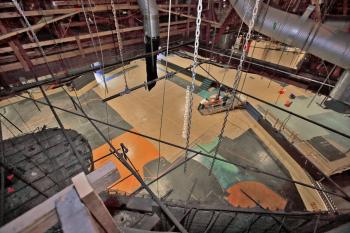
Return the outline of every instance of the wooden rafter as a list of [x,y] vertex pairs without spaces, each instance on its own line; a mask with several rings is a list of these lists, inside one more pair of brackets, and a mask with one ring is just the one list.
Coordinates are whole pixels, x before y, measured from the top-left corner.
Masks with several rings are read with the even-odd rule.
[[[70,17],[80,12],[78,11],[54,18],[45,22],[36,24],[32,26],[33,31],[34,30],[36,30],[40,29],[46,25],[59,21],[65,18]],[[0,41],[10,38],[14,36],[19,35],[23,33],[31,31],[29,27],[22,29],[7,33],[3,35],[0,35]]]
[[[66,8],[56,9],[42,10],[38,10],[24,11],[24,15],[28,17],[37,16],[49,16],[63,14],[67,14],[75,12],[81,12],[84,10],[80,7],[77,7],[73,8]],[[100,4],[102,5],[97,5],[94,7],[85,7],[85,11],[88,12],[97,12],[112,11],[111,6],[110,4]],[[139,5],[120,4],[115,4],[116,10],[139,10]],[[18,12],[12,11],[14,12],[4,12],[0,13],[0,19],[5,18],[14,18],[21,17],[21,16]],[[192,8],[197,7],[194,5],[178,4],[173,6],[173,8]],[[163,5],[162,4],[158,5],[161,8],[168,8],[168,5]]]
[[[185,14],[176,12],[175,11],[171,11],[172,14],[177,15],[191,19],[195,20],[197,18],[194,16]],[[214,27],[219,27],[221,26],[220,23],[213,21],[205,19],[202,19],[202,22],[208,23],[212,25]],[[168,12],[166,13],[170,12],[166,9],[159,9],[159,11],[164,12]]]
[[[75,50],[58,54],[50,55],[47,56],[47,61],[49,62],[53,62],[58,61],[62,59],[65,59],[74,57],[79,56],[81,55],[81,51],[79,49],[75,49]],[[2,70],[2,72],[7,72],[20,69],[22,68],[20,63],[19,62],[15,62],[15,63],[8,64],[0,66],[0,70]],[[131,39],[123,42],[123,45],[127,46],[141,43],[145,40],[142,38],[139,38],[135,39]],[[113,47],[118,47],[118,44],[109,43],[107,44],[103,44],[101,47],[102,50],[109,50],[115,48]],[[40,65],[45,63],[45,60],[41,57],[39,58],[31,59],[31,61],[34,66],[36,65]],[[184,29],[171,31],[170,34],[171,36],[184,34],[187,30],[186,28]],[[95,49],[93,47],[89,47],[87,48],[83,48],[83,52],[86,54],[94,53]],[[161,38],[166,38],[167,36],[167,32],[163,32],[159,34]],[[195,27],[191,27],[189,31],[194,31]]]
[[[69,37],[58,39],[44,41],[40,41],[39,44],[41,46],[45,46],[54,45],[57,43],[62,43],[71,42],[76,40],[76,36],[73,36]],[[87,34],[83,35],[79,35],[79,39],[81,40],[90,39],[91,37],[95,38],[100,37],[109,36],[118,32],[116,30],[110,31],[112,30],[108,31],[102,31],[98,33]],[[138,26],[136,27],[132,27],[128,28],[120,29],[120,33],[132,32],[133,31],[143,30],[143,26]],[[30,43],[26,44],[23,44],[23,49],[30,49],[38,47],[39,46],[35,43]],[[0,55],[1,53],[5,53],[12,52],[13,51],[11,47],[3,47],[5,48],[0,48]],[[183,24],[187,22],[186,20],[182,20],[184,21],[172,22],[171,25],[176,25]],[[167,26],[167,23],[161,23],[160,26]]]
[[[28,65],[22,53],[25,52],[18,41],[16,40],[12,40],[8,42],[8,43],[13,51],[16,57],[22,66],[22,67],[25,71],[29,71],[30,70],[29,63]],[[1,20],[0,21],[0,31],[1,33],[6,34],[8,31],[4,24],[3,24]],[[16,41],[17,43],[14,42]]]

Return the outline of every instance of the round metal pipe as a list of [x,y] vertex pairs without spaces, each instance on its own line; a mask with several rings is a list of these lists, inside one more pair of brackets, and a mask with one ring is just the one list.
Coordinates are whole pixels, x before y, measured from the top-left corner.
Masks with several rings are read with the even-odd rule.
[[157,4],[155,0],[137,0],[139,6],[143,16],[144,16],[144,30],[145,36],[147,36],[150,38],[154,38],[159,37],[159,12]]
[[[264,3],[261,3],[258,17],[254,29],[263,34],[283,43],[299,48],[324,60],[328,61],[341,67],[346,69],[350,69],[350,34],[346,32],[329,27],[321,23],[318,23],[310,19],[304,19],[303,17],[282,11],[268,6]],[[243,21],[247,24],[252,15],[252,11],[255,1],[235,0],[229,0],[234,8]]]

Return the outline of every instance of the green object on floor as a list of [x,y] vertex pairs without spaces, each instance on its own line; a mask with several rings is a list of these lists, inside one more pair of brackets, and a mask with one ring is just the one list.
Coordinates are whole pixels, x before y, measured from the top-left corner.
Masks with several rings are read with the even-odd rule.
[[213,94],[205,90],[201,90],[198,94],[200,96],[205,99],[210,97],[210,96]]
[[212,81],[208,79],[204,79],[200,87],[202,90],[208,90],[212,84]]
[[[216,160],[213,167],[212,174],[215,176],[223,190],[226,190],[234,184],[241,181],[239,177],[240,170],[234,165],[218,160]],[[208,157],[202,156],[197,156],[193,159],[198,162],[204,166],[208,169],[208,174],[212,163],[213,159]],[[219,158],[224,159],[221,155],[217,154],[218,159]],[[196,150],[200,150],[200,148],[193,148]]]
[[216,145],[217,147],[218,141],[218,137],[215,137],[213,140],[213,141],[208,144],[197,144],[197,145],[200,149],[205,151],[206,153],[210,153],[214,152]]

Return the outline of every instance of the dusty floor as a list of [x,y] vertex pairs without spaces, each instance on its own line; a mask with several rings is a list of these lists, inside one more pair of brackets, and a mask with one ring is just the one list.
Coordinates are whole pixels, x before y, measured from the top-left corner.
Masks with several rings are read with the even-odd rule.
[[[216,162],[213,175],[208,176],[210,161],[199,156],[188,163],[188,173],[183,172],[182,166],[151,187],[158,195],[174,199],[197,199],[203,201],[218,201],[251,208],[253,205],[242,192],[242,188],[265,206],[271,209],[308,210],[324,210],[325,206],[318,193],[311,189],[288,183],[230,165],[223,162]],[[89,116],[99,119],[132,131],[137,132],[182,146],[186,143],[182,137],[185,94],[185,87],[191,78],[182,74],[176,75],[177,81],[160,81],[150,92],[140,89],[112,100],[105,104],[100,100],[125,89],[123,75],[114,75],[121,72],[116,69],[105,76],[110,77],[107,82],[108,93],[102,84],[94,82],[78,92],[79,100]],[[310,184],[311,180],[303,170],[261,126],[244,109],[230,112],[227,126],[224,134],[225,140],[220,146],[218,155],[227,160],[255,166],[275,174]],[[138,171],[147,181],[151,180],[174,163],[180,162],[184,155],[184,151],[178,148],[166,145],[126,132],[97,124],[99,128],[112,142],[117,148],[122,142],[129,149],[128,156]],[[40,111],[31,101],[16,98],[3,102],[2,112],[26,133],[42,126],[53,127],[57,125],[48,107],[39,104]],[[194,97],[190,143],[191,148],[205,151],[212,155],[223,122],[224,114],[217,114],[203,117],[196,109],[202,97],[197,93]],[[109,153],[109,148],[86,120],[61,111],[57,111],[66,128],[73,128],[85,136],[90,142],[94,150],[94,160],[98,159]],[[248,74],[245,81],[244,90],[270,102],[275,102],[282,84],[254,74]],[[138,60],[129,65],[134,67],[127,71],[127,80],[129,87],[143,83],[146,77],[144,60]],[[52,104],[76,112],[71,101],[59,88],[48,92]],[[126,192],[133,192],[139,185],[135,178],[130,177],[110,188]],[[130,174],[112,155],[98,161],[94,164],[98,167],[110,160],[115,161],[123,179]],[[183,67],[189,65],[192,61],[171,55],[169,61]],[[286,92],[298,95],[311,95],[298,88],[289,85]],[[222,81],[231,87],[235,71],[229,70]],[[210,72],[221,80],[225,71],[211,65]],[[10,137],[20,133],[8,124],[4,137]],[[164,74],[165,67],[159,64],[159,76]],[[288,95],[279,97],[279,101],[285,101]],[[35,97],[42,100],[40,93],[33,93]],[[248,99],[253,104],[259,105],[256,101]],[[200,87],[202,83],[197,81],[196,85]],[[161,156],[158,173],[158,161]],[[205,77],[204,71],[198,70]],[[250,143],[257,143],[253,148]],[[75,98],[75,93],[69,93]],[[237,145],[233,150],[231,145]]]

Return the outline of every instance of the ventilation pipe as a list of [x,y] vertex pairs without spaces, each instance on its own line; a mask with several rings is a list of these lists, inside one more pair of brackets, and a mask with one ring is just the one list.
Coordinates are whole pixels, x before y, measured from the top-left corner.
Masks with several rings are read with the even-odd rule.
[[343,72],[336,86],[335,86],[330,94],[331,98],[340,101],[348,105],[350,105],[350,73],[348,69],[347,71]]
[[[261,3],[258,17],[256,20],[254,29],[259,32],[276,40],[294,47],[297,47],[324,60],[346,69],[340,81],[338,82],[331,95],[335,99],[349,104],[350,100],[344,101],[345,93],[339,93],[350,89],[347,87],[342,87],[342,85],[350,85],[350,33],[339,30],[303,17],[282,11],[268,6],[264,3]],[[255,1],[240,0],[230,0],[230,2],[238,14],[247,25],[252,17],[252,10],[255,4]]]
[[[137,0],[141,11],[144,18],[144,32],[145,36],[144,38],[145,48],[145,52],[148,53],[159,50],[160,39],[159,34],[159,18],[158,7],[155,0]],[[154,80],[158,78],[157,73],[157,54],[146,57],[146,62],[147,82]],[[148,90],[150,90],[154,87],[156,83],[148,84]]]

